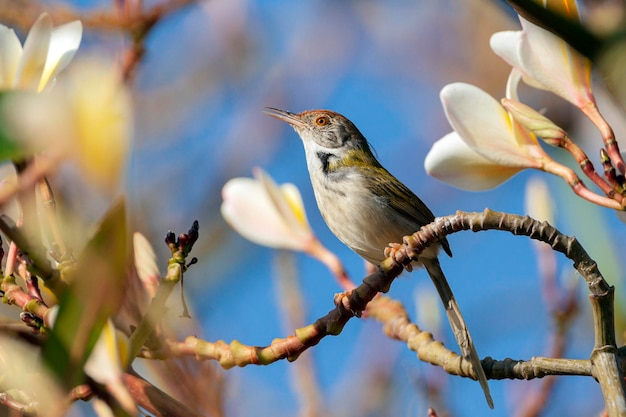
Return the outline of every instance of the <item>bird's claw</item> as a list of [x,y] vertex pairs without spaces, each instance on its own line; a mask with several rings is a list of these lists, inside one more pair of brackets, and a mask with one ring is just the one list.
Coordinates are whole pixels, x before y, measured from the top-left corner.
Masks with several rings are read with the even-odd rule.
[[[407,255],[399,251],[405,246],[403,244],[397,243],[389,243],[387,247],[384,250],[384,256],[387,258],[391,257],[396,263],[402,263],[402,257]],[[412,272],[413,268],[412,264],[409,262],[406,266],[405,264],[404,267],[408,272]]]
[[361,311],[352,308],[350,301],[350,296],[353,291],[349,290],[344,292],[335,294],[334,298],[334,302],[337,308],[342,312],[349,312],[353,316],[360,318],[362,313]]

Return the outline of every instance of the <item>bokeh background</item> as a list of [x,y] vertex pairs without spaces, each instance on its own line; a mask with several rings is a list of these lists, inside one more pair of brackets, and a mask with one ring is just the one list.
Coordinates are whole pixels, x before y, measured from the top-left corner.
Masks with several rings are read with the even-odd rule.
[[[330,234],[316,208],[300,140],[289,126],[262,114],[266,105],[296,112],[314,108],[332,109],[350,118],[371,142],[384,166],[425,200],[436,215],[491,209],[525,215],[525,190],[529,179],[539,177],[547,182],[552,199],[555,225],[564,233],[576,235],[617,290],[618,312],[623,304],[624,246],[618,244],[625,229],[613,212],[577,199],[562,181],[538,172],[523,172],[494,190],[476,193],[455,189],[424,174],[423,159],[433,143],[450,131],[437,95],[444,84],[459,81],[475,84],[500,99],[510,67],[489,50],[489,36],[496,31],[519,29],[515,14],[504,2],[476,0],[376,1],[211,0],[188,4],[160,20],[145,40],[145,52],[131,81],[136,122],[133,149],[128,165],[125,188],[131,211],[133,229],[143,232],[155,246],[164,272],[168,249],[161,242],[167,231],[185,232],[196,218],[200,223],[200,239],[193,253],[200,261],[185,275],[185,288],[194,321],[177,317],[182,308],[177,296],[170,299],[171,318],[181,338],[191,333],[210,341],[222,340],[264,346],[293,332],[293,321],[284,314],[280,277],[292,264],[300,291],[304,326],[333,309],[333,295],[341,290],[326,267],[303,254],[286,254],[252,244],[232,232],[219,213],[222,186],[230,177],[250,176],[254,166],[263,167],[278,183],[291,182],[300,187],[311,224],[321,241],[341,258],[354,281],[365,276],[364,263]],[[384,337],[380,324],[368,319],[352,319],[338,337],[327,337],[302,356],[309,368],[285,361],[262,367],[250,366],[221,372],[223,409],[227,416],[304,416],[298,373],[311,375],[319,392],[320,416],[425,416],[429,406],[443,416],[521,416],[525,406],[546,390],[545,381],[490,381],[496,410],[489,410],[477,382],[448,375],[438,368],[420,362],[403,344]],[[573,287],[579,303],[566,334],[564,357],[588,358],[594,341],[585,287],[567,260],[557,254],[557,294],[547,292],[545,271],[530,240],[499,232],[463,233],[449,237],[455,257],[441,261],[466,318],[481,357],[524,359],[551,354],[556,323],[553,314]],[[418,270],[397,279],[388,295],[403,302],[414,321],[456,351],[455,343],[426,272]],[[604,407],[599,386],[590,378],[563,377],[554,382],[542,416],[596,416]],[[536,108],[544,110],[586,148],[596,164],[601,138],[572,106],[550,95],[525,88],[521,95]],[[77,57],[94,52],[118,60],[129,40],[112,28],[88,24]],[[86,195],[68,173],[55,179],[62,200],[95,221],[107,206],[107,201]],[[51,11],[67,6],[81,15],[92,16],[113,9],[110,0],[76,0],[63,4],[47,1],[43,6]],[[622,115],[597,87],[602,109],[618,128]],[[566,154],[550,150],[552,156],[571,166]],[[87,406],[80,406],[73,412],[90,414]],[[146,1],[145,9],[160,3]]]

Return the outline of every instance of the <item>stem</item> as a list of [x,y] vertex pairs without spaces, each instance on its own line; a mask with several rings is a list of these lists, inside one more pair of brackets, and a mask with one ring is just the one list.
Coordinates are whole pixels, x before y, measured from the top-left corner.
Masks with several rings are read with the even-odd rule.
[[626,174],[626,166],[619,149],[619,146],[616,140],[612,128],[600,113],[595,103],[592,102],[587,106],[582,107],[581,110],[596,126],[600,130],[606,150],[612,162],[621,174]]
[[[27,255],[32,262],[28,266],[29,271],[40,278],[45,281],[47,286],[51,283],[55,284],[63,282],[57,277],[59,277],[58,271],[52,268],[43,247],[33,247],[21,230],[6,216],[0,214],[0,229],[23,253]],[[49,289],[54,291],[54,287]]]
[[594,323],[594,348],[591,355],[593,373],[600,384],[609,416],[626,416],[626,386],[624,382],[624,377],[620,363],[620,355],[616,345],[616,341],[614,325],[614,288],[610,287],[604,294],[590,294]]
[[177,400],[150,383],[131,370],[123,375],[123,381],[137,404],[152,414],[157,417],[177,416],[196,417],[200,417],[200,414],[196,413],[192,408]]
[[[458,212],[454,215],[440,217],[411,236],[404,236],[404,244],[395,245],[389,250],[390,256],[354,290],[342,294],[328,314],[308,326],[295,330],[295,335],[273,340],[269,347],[247,346],[237,341],[211,343],[192,336],[181,342],[167,341],[167,348],[160,352],[148,352],[148,357],[161,358],[183,356],[193,356],[200,360],[217,360],[226,370],[235,366],[266,365],[282,359],[294,360],[307,349],[317,344],[326,336],[340,334],[347,321],[367,308],[370,316],[386,323],[385,330],[390,337],[410,342],[409,347],[417,352],[420,358],[443,368],[450,373],[471,377],[473,373],[468,362],[460,361],[458,356],[433,339],[432,334],[422,331],[408,320],[401,304],[379,297],[372,303],[378,293],[387,291],[393,281],[421,252],[447,235],[465,230],[479,231],[494,230],[504,230],[516,235],[526,236],[546,243],[554,250],[564,254],[573,261],[574,267],[586,281],[590,293],[601,297],[611,288],[601,275],[596,264],[588,255],[576,239],[562,234],[548,223],[536,221],[530,218],[486,210],[482,213]],[[494,379],[531,379],[551,375],[572,375],[591,376],[594,368],[589,360],[558,359],[535,357],[528,361],[506,359],[499,362],[486,357],[482,362],[488,377]]]
[[614,188],[615,191],[623,197],[625,191],[624,184],[624,175],[617,175],[616,170],[612,163],[611,159],[605,149],[600,149],[600,156],[603,167],[605,177],[608,181]]
[[6,277],[13,275],[15,270],[15,266],[17,262],[17,258],[18,248],[14,241],[11,241],[8,248],[6,262],[5,266],[4,275]]
[[596,194],[587,188],[573,170],[554,161],[550,160],[544,162],[542,169],[547,172],[560,176],[568,183],[576,195],[593,203],[602,206],[616,210],[624,211],[625,207],[616,200]]
[[0,290],[4,291],[3,301],[9,304],[14,304],[22,308],[22,310],[33,314],[42,319],[44,319],[46,314],[49,309],[36,297],[25,292],[21,286],[17,284],[15,278],[12,276],[7,276],[0,282]]
[[60,251],[61,259],[65,258],[67,254],[67,248],[62,238],[56,211],[56,202],[53,191],[47,178],[43,177],[38,183],[40,193],[42,202],[42,207],[46,220],[46,225],[45,230],[50,233],[49,239],[52,244],[52,248],[56,248]]
[[558,144],[564,149],[570,152],[581,168],[585,175],[593,181],[609,198],[613,198],[619,203],[623,205],[624,197],[620,194],[616,194],[614,188],[597,173],[593,165],[583,150],[568,137],[566,137]]
[[32,187],[58,164],[58,160],[51,158],[40,158],[37,164],[32,164],[28,166],[24,172],[17,176],[17,181],[5,184],[0,190],[0,207],[7,203],[17,193],[28,189]]
[[347,291],[354,289],[356,285],[349,277],[345,270],[343,265],[339,258],[334,253],[330,251],[315,238],[305,250],[309,255],[317,259],[329,268],[329,269],[334,275],[340,287]]
[[180,280],[183,274],[182,267],[179,263],[171,262],[168,268],[167,275],[161,281],[156,294],[151,303],[147,312],[138,326],[129,338],[129,359],[127,363],[130,365],[152,333],[156,325],[160,322],[166,311],[166,302],[173,290],[175,286]]

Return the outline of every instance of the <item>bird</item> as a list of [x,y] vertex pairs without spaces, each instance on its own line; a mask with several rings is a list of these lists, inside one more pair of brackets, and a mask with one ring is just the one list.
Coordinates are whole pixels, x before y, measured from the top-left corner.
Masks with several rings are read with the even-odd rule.
[[[310,110],[299,113],[294,113],[266,106],[265,113],[292,126],[301,139],[304,146],[309,174],[318,208],[328,227],[339,240],[363,258],[376,266],[386,258],[385,251],[390,243],[402,242],[403,236],[412,234],[435,219],[434,214],[418,196],[382,166],[373,153],[367,139],[349,119],[338,113],[328,110]],[[423,266],[429,275],[442,301],[453,332],[464,358],[470,362],[490,408],[494,407],[486,377],[477,352],[462,314],[438,260],[438,253],[441,248],[449,256],[453,256],[448,241],[444,236],[435,244],[430,246],[419,255],[413,266]]]

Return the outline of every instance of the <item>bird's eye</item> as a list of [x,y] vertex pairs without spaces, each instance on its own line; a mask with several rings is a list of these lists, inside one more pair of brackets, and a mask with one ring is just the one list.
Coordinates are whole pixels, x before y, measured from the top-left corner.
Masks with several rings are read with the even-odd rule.
[[315,124],[319,126],[324,126],[328,124],[329,120],[326,116],[320,116],[315,119]]

